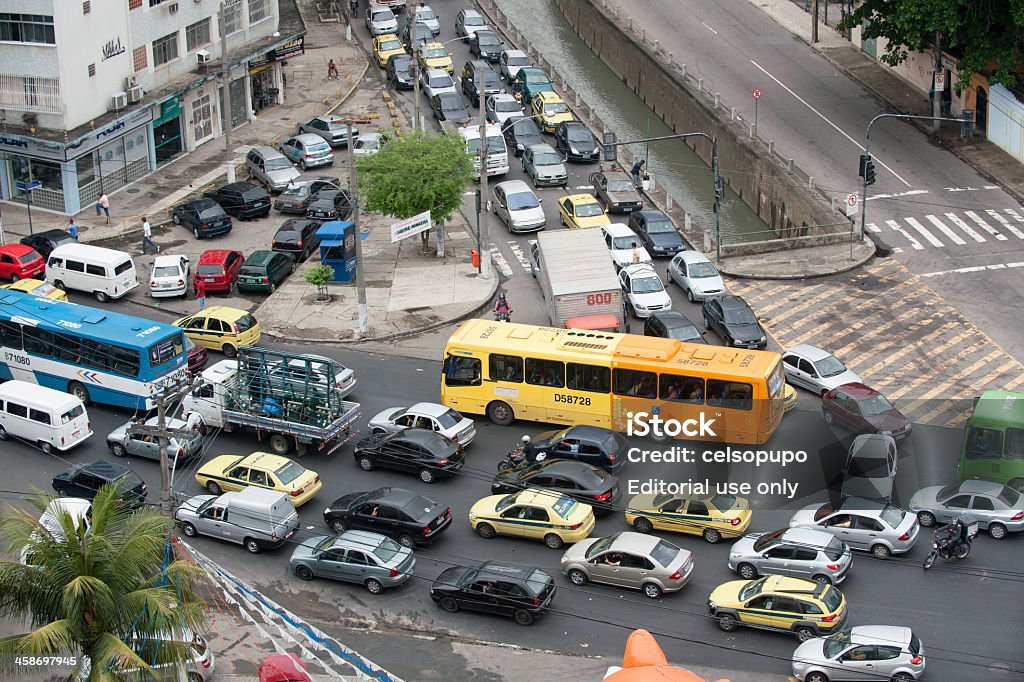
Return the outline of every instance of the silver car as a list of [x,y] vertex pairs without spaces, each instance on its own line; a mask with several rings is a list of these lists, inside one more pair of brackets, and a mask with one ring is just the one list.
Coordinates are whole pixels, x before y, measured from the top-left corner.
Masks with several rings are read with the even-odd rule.
[[852,552],[844,543],[829,533],[808,528],[786,528],[769,533],[744,535],[731,547],[728,562],[728,567],[745,579],[752,580],[761,575],[782,575],[812,580],[827,584],[839,584],[845,579],[852,564]]
[[385,588],[396,587],[412,578],[415,562],[412,550],[383,535],[366,531],[350,530],[335,536],[315,536],[304,541],[296,547],[290,559],[291,570],[301,579],[308,580],[319,577],[364,585],[371,594],[380,594]]
[[284,190],[294,181],[301,178],[301,174],[293,165],[289,159],[280,152],[268,146],[258,146],[250,150],[246,156],[246,165],[252,178],[264,184],[269,192],[279,192]]
[[532,66],[533,62],[526,52],[516,49],[506,49],[501,54],[499,58],[499,74],[502,79],[508,81],[512,81],[520,69],[527,66]]
[[841,491],[844,496],[891,501],[898,462],[898,454],[895,440],[890,436],[882,434],[863,434],[856,437],[851,443],[844,468]]
[[694,564],[691,552],[654,536],[628,531],[601,538],[590,538],[576,543],[566,551],[561,560],[561,570],[574,585],[581,586],[589,582],[602,583],[626,588],[642,590],[645,596],[656,599],[661,597],[663,593],[679,591],[687,582],[693,574]]
[[878,625],[865,625],[844,629],[828,637],[810,639],[800,644],[793,654],[792,665],[793,676],[804,682],[838,682],[868,680],[892,680],[901,682],[921,679],[925,670],[924,646],[909,627]]
[[916,513],[921,526],[928,527],[952,522],[962,515],[968,515],[978,520],[981,528],[986,529],[994,539],[1004,539],[1008,533],[1024,531],[1024,496],[1014,489],[997,483],[980,480],[968,480],[950,485],[923,488],[913,495],[908,505],[910,510]]
[[861,377],[850,370],[832,354],[820,348],[806,344],[798,344],[783,353],[783,369],[788,382],[792,385],[802,387],[822,395],[842,385],[853,383],[862,383]]
[[916,515],[893,505],[859,498],[847,498],[835,506],[829,503],[812,505],[796,512],[789,522],[791,528],[803,527],[825,531],[840,539],[852,549],[871,552],[877,558],[887,558],[892,555],[906,553],[912,548],[918,536],[920,528]]
[[[345,146],[349,143],[349,127],[343,118],[333,115],[326,115],[317,117],[299,125],[298,130],[299,134],[308,133],[318,135],[334,147]],[[359,134],[358,128],[352,125],[351,138],[358,138]]]
[[321,136],[309,133],[304,133],[287,139],[278,144],[278,150],[291,161],[297,164],[302,171],[313,167],[334,165],[334,157],[331,146]]
[[408,407],[398,407],[385,409],[369,420],[368,427],[372,433],[386,433],[399,431],[405,428],[418,428],[436,432],[455,442],[467,447],[474,439],[476,431],[474,422],[451,408],[440,404],[421,402]]
[[[107,436],[107,444],[112,454],[118,457],[133,456],[159,461],[160,459],[158,439],[150,435],[130,434],[129,427],[134,423],[130,420],[113,431]],[[183,431],[189,431],[193,434],[189,437],[176,436],[170,439],[168,445],[168,459],[172,468],[176,463],[196,458],[202,454],[202,436],[198,429],[194,429],[192,424],[181,419],[169,418],[165,421],[168,428]],[[159,420],[155,415],[143,423],[147,426],[156,427]]]
[[527,147],[522,153],[523,172],[530,177],[536,187],[546,186],[567,185],[568,177],[563,158],[549,144],[535,144]]
[[689,301],[694,302],[703,301],[726,293],[725,283],[712,262],[703,254],[697,251],[685,250],[675,255],[670,263],[668,270],[669,280],[675,283],[683,289]]
[[409,9],[406,13],[406,26],[417,22],[425,24],[430,30],[433,36],[437,36],[440,32],[440,26],[437,14],[434,11],[429,5],[418,5]]
[[366,11],[365,23],[371,37],[382,35],[398,33],[398,22],[392,10],[388,8],[371,4]]

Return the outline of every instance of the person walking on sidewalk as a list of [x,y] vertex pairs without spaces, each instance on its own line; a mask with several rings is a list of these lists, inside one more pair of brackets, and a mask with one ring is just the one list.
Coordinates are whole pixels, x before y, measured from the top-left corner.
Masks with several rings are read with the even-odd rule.
[[143,216],[142,231],[142,241],[141,246],[143,255],[147,255],[147,246],[149,245],[154,246],[158,254],[160,251],[160,246],[152,240],[152,229],[147,217]]
[[640,159],[631,167],[631,173],[635,186],[639,188],[642,186],[641,181],[641,176],[643,172],[645,161],[644,159]]
[[202,278],[197,277],[195,280],[195,293],[198,306],[198,310],[203,311],[206,306],[206,288],[205,283]]
[[328,66],[328,80],[336,80],[340,78],[338,70],[336,65],[333,59],[330,59]]
[[69,217],[68,222],[66,229],[69,235],[77,241],[79,233],[79,228],[75,222],[73,217]]
[[109,199],[105,193],[101,192],[98,196],[95,209],[96,209],[96,216],[100,216],[102,211],[106,218],[106,224],[110,224]]

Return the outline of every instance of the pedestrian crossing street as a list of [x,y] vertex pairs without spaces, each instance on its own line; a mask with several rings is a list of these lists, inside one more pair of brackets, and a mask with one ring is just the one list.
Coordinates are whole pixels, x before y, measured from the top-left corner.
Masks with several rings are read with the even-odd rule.
[[864,379],[866,383],[881,391],[915,422],[954,427],[964,424],[975,398],[985,389],[1024,390],[1024,367],[901,264],[889,258],[853,272],[824,279],[783,281],[729,280],[729,289],[746,300],[782,350],[804,342],[831,351]]
[[949,212],[866,223],[865,230],[871,233],[880,233],[884,239],[895,233],[900,236],[891,243],[897,253],[907,250],[919,251],[931,248],[961,247],[989,242],[1024,241],[1024,209],[1007,209],[966,210],[959,213]]

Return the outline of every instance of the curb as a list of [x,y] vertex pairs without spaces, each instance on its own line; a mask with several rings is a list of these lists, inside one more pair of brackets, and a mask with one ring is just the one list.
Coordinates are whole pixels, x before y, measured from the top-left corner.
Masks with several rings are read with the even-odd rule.
[[[868,263],[877,256],[877,247],[871,249],[868,255],[841,267],[833,268],[825,272],[818,272],[810,274],[778,275],[742,274],[730,271],[723,266],[721,261],[716,262],[716,266],[722,274],[738,279],[769,281],[795,281],[816,279],[828,277],[846,273],[862,267]],[[860,244],[870,241],[866,239]]]

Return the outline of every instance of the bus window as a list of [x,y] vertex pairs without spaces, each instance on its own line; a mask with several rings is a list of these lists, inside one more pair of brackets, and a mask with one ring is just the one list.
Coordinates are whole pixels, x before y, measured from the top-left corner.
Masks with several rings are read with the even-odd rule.
[[74,337],[62,334],[55,334],[55,355],[58,359],[77,364],[81,362],[81,352],[79,340]]
[[562,362],[531,358],[527,358],[525,363],[526,375],[526,383],[531,384],[563,388],[565,384],[565,370]]
[[710,405],[715,405],[730,409],[751,410],[753,388],[751,384],[710,379],[707,382],[708,397],[706,402]]
[[700,378],[681,375],[667,374],[660,374],[660,390],[659,397],[664,400],[697,404],[704,404],[704,381]]
[[139,353],[130,349],[122,348],[116,346],[112,348],[113,364],[112,368],[114,372],[128,376],[137,377],[139,373],[140,361]]
[[1024,429],[1016,428],[1006,428],[1006,443],[1004,456],[1007,458],[1018,459],[1024,459]]
[[1002,450],[1002,435],[998,430],[985,428],[971,427],[968,439],[967,457],[970,459],[978,459],[999,458]]
[[476,358],[453,356],[449,355],[445,361],[443,369],[446,384],[452,386],[481,385],[481,361]]
[[38,355],[48,357],[53,355],[53,333],[33,327],[24,328],[24,337],[25,351]]
[[523,380],[523,359],[517,356],[496,354],[489,354],[489,376],[492,381],[503,381],[521,383]]
[[604,393],[608,393],[610,386],[610,370],[606,367],[573,363],[566,363],[566,385],[568,389]]
[[5,347],[18,350],[22,350],[22,338],[21,325],[17,323],[9,321],[0,321],[0,342]]
[[182,354],[184,348],[182,339],[182,335],[178,333],[161,341],[154,345],[149,350],[149,357],[151,366],[158,366],[178,357]]
[[613,369],[613,388],[616,395],[631,396],[652,399],[656,398],[657,392],[657,375],[652,372],[622,369]]
[[83,340],[82,345],[84,353],[84,364],[92,368],[104,370],[109,369],[111,365],[111,349],[109,344],[88,340]]

